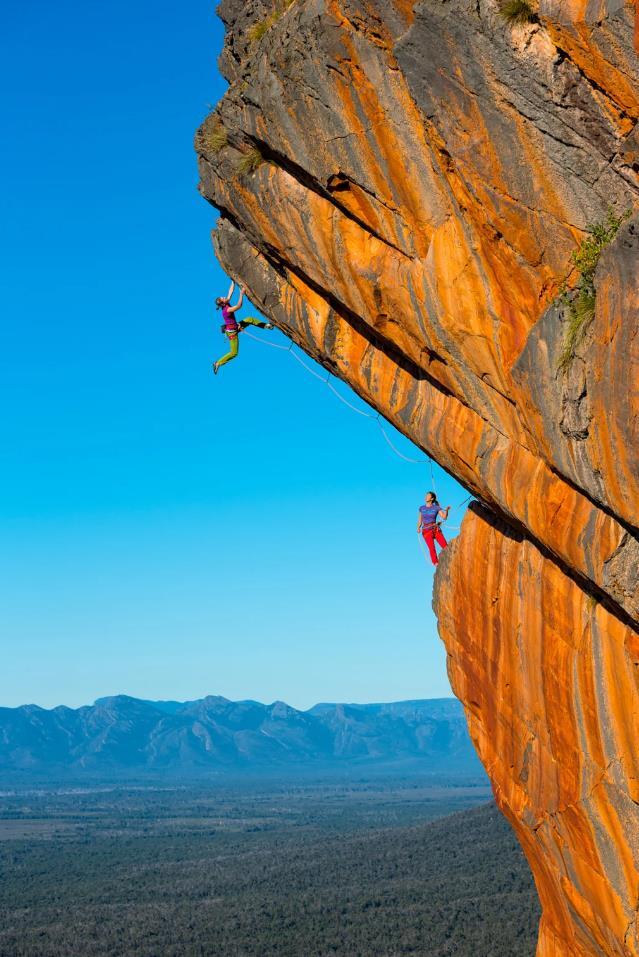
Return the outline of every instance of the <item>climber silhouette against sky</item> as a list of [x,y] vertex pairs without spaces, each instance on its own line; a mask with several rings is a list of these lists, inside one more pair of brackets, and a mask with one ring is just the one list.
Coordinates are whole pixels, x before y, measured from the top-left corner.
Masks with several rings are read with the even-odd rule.
[[238,301],[234,307],[230,305],[236,283],[232,281],[227,296],[216,298],[216,308],[221,309],[224,323],[221,327],[222,333],[226,335],[230,343],[230,349],[225,355],[212,364],[213,371],[216,375],[220,367],[233,359],[238,355],[239,345],[238,335],[248,325],[253,325],[260,328],[273,329],[273,324],[261,321],[253,317],[246,317],[238,323],[234,314],[242,307],[244,296],[244,289],[240,287],[240,293]]
[[435,540],[443,548],[447,547],[447,543],[440,529],[438,519],[447,520],[450,507],[442,509],[434,492],[427,492],[425,498],[425,505],[420,506],[418,513],[418,532],[422,534],[430,553],[431,560],[435,566],[439,563],[435,547]]

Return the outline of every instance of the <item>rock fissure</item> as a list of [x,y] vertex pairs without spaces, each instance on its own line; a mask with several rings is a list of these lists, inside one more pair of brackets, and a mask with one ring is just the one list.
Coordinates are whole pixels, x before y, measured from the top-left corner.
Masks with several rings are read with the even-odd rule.
[[[588,75],[583,66],[572,57],[568,51],[557,45],[557,49],[563,54],[564,59],[568,60],[574,68],[588,85],[601,96],[603,100],[614,104],[620,118],[630,120],[637,122],[639,119],[639,100],[636,110],[632,111],[620,101],[615,99],[616,88],[613,86],[606,88],[598,82],[595,78]],[[636,83],[636,76],[626,73],[628,80],[632,83]],[[623,67],[619,64],[615,66],[620,72],[624,73]]]
[[[549,136],[561,145],[579,150],[595,148],[604,160],[609,161],[614,155],[611,147],[605,152],[600,136],[588,138],[582,124],[569,122],[565,114],[575,114],[579,116],[581,112],[578,106],[571,102],[560,102],[541,103],[526,96],[520,91],[514,91],[498,80],[504,100],[511,108],[531,122],[535,123],[543,135]],[[565,138],[556,130],[550,129],[551,125],[565,128]],[[531,110],[526,114],[521,107],[524,103]],[[611,132],[617,141],[620,137]],[[558,115],[556,109],[561,111]],[[542,115],[544,120],[542,125]]]
[[266,141],[251,137],[251,141],[262,151],[266,161],[272,162],[283,169],[305,188],[310,190],[333,205],[341,214],[355,223],[364,231],[368,233],[376,239],[392,248],[398,253],[408,259],[413,259],[398,246],[370,227],[364,220],[357,216],[346,206],[337,200],[334,193],[317,180],[307,171],[293,162],[287,157],[273,149]]
[[[415,381],[427,381],[440,393],[451,398],[456,398],[422,367],[411,361],[410,357],[400,352],[394,344],[380,335],[360,317],[341,302],[329,291],[321,287],[308,275],[303,272],[296,263],[282,258],[278,249],[274,247],[255,246],[256,251],[260,252],[274,269],[284,276],[289,272],[303,280],[305,284],[322,298],[330,310],[346,322],[352,329],[357,331],[367,343],[377,351],[383,354],[399,368],[403,370]],[[300,338],[298,344],[308,352],[318,362],[328,368],[326,364],[328,358],[318,351],[312,352],[304,339]],[[232,216],[220,208],[220,212],[237,228]],[[367,401],[371,401],[363,393],[359,395]]]

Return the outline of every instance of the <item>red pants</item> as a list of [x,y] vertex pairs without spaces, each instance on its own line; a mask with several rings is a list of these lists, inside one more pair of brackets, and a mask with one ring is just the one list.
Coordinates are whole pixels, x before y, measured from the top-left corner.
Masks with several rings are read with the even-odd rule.
[[428,529],[423,529],[422,534],[428,548],[433,565],[438,565],[438,559],[435,547],[435,540],[439,544],[442,549],[447,547],[447,543],[439,527]]

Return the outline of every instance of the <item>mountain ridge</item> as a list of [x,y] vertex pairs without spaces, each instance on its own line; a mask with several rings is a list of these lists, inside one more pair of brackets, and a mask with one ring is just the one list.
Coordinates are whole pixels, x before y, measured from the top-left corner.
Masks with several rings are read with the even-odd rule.
[[272,768],[345,766],[354,763],[416,763],[434,769],[480,771],[466,728],[462,707],[455,699],[432,699],[367,703],[319,703],[304,711],[278,700],[267,704],[251,700],[234,701],[214,694],[186,702],[142,700],[128,695],[112,695],[75,709],[62,705],[47,709],[32,704],[0,709],[0,771],[25,773],[156,771],[168,772],[229,771]]

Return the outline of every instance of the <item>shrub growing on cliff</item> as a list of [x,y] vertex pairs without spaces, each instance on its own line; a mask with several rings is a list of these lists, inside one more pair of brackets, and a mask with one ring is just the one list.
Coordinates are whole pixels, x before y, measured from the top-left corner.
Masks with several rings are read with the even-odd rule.
[[295,0],[279,0],[274,9],[267,17],[252,27],[248,34],[248,38],[251,43],[259,42],[263,37],[278,21]]
[[220,152],[228,143],[228,134],[221,122],[217,122],[209,128],[205,128],[202,137],[202,142],[207,152],[216,153]]
[[563,347],[558,364],[559,371],[566,372],[570,366],[576,349],[594,316],[596,296],[594,281],[596,270],[602,251],[616,236],[621,226],[630,216],[632,211],[628,210],[618,217],[610,207],[606,219],[587,228],[588,235],[571,255],[571,263],[578,273],[578,279],[573,297],[568,299],[568,293],[564,290],[562,297],[568,311],[568,323]]
[[265,158],[258,146],[254,146],[246,153],[240,159],[237,166],[237,170],[240,175],[249,174],[254,172],[265,162]]
[[500,0],[498,9],[501,17],[510,25],[520,25],[532,22],[535,18],[535,10],[532,4],[526,0]]
[[249,32],[248,37],[251,43],[258,42],[268,31],[272,27],[278,18],[272,13],[266,18],[253,26]]

